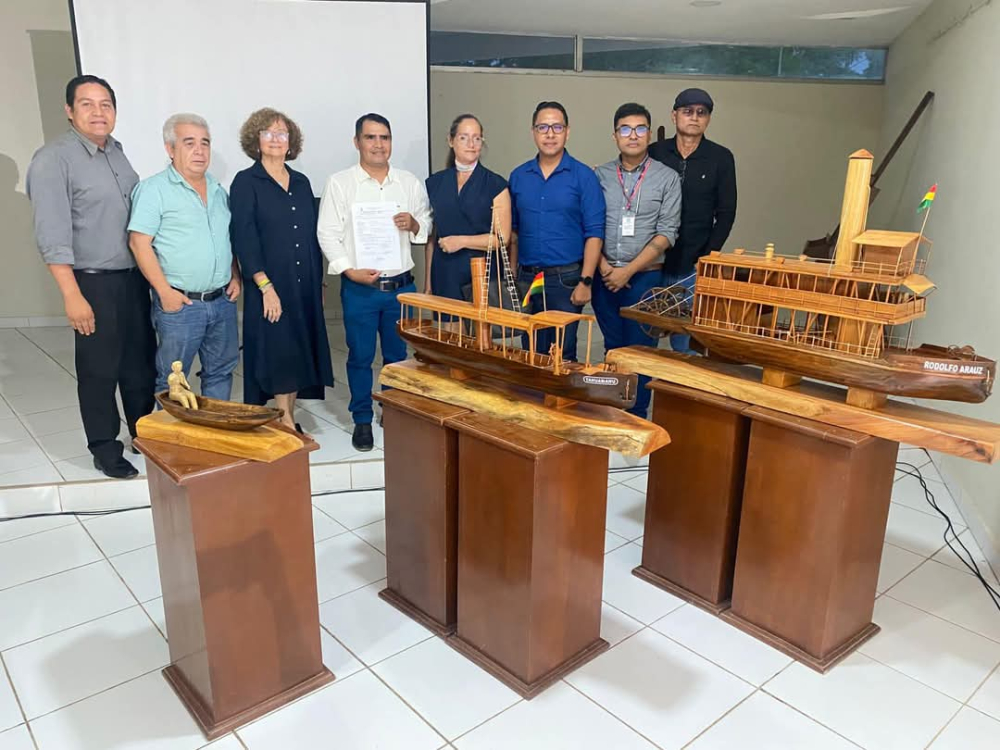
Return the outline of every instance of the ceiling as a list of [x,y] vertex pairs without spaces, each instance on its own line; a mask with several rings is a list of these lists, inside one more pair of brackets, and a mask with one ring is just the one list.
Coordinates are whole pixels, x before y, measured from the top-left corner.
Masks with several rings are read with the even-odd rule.
[[740,44],[864,46],[886,47],[930,4],[931,0],[553,0],[552,0],[431,0],[431,24],[434,31],[476,31],[719,42]]

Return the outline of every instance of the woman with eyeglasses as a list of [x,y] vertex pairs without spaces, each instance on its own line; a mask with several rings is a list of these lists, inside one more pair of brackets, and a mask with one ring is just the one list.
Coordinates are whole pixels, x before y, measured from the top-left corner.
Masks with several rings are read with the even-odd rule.
[[[505,178],[491,171],[479,163],[485,139],[482,124],[473,114],[461,114],[450,125],[448,140],[449,152],[445,169],[430,176],[426,181],[427,191],[434,214],[434,232],[426,246],[425,292],[455,299],[471,299],[471,259],[484,253],[489,246],[494,204],[497,210],[497,231],[505,242],[509,242],[511,227],[510,197]],[[490,271],[492,279],[496,279],[499,267],[495,263]]]
[[303,140],[299,127],[287,115],[267,107],[253,112],[240,129],[240,143],[245,154],[255,163],[235,176],[230,190],[231,240],[246,283],[243,326],[244,369],[244,403],[263,405],[272,397],[284,412],[282,420],[285,425],[302,432],[294,417],[296,398],[323,399],[325,387],[334,385],[323,307],[322,255],[316,236],[317,216],[312,188],[307,176],[288,167],[286,162],[300,156]]

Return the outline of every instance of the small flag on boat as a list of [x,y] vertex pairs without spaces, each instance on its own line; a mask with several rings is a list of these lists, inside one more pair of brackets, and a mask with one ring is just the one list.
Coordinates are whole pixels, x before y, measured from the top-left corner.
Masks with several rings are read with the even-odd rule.
[[919,206],[918,205],[917,213],[922,212],[930,207],[936,196],[937,184],[930,187]]
[[539,272],[532,281],[521,305],[523,307],[528,307],[529,301],[533,294],[544,290],[544,272]]

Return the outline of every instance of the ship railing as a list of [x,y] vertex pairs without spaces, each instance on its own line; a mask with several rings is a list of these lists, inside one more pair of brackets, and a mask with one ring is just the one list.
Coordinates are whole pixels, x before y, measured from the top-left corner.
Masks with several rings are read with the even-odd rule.
[[[926,268],[927,260],[923,258],[895,262],[853,261],[849,264],[836,264],[835,259],[818,258],[800,259],[794,256],[782,255],[774,255],[769,258],[765,253],[756,251],[745,251],[741,253],[721,253],[716,256],[704,256],[701,261],[706,264],[732,265],[734,259],[747,258],[755,261],[766,260],[767,264],[755,262],[744,267],[758,269],[773,264],[775,270],[808,270],[812,272],[820,272],[826,275],[842,275],[846,272],[868,275],[892,277],[901,280],[912,273],[923,274]],[[795,262],[795,266],[782,268],[783,264]],[[821,268],[805,268],[819,265]]]
[[825,335],[816,333],[814,329],[801,326],[790,326],[786,324],[780,324],[774,327],[751,325],[722,321],[699,315],[695,320],[695,324],[709,328],[746,334],[760,338],[812,348],[846,353],[871,359],[879,358],[886,348],[909,348],[908,340],[897,336],[879,336],[867,344],[860,344],[837,341],[834,334],[829,332]]
[[800,309],[834,314],[876,317],[883,322],[891,323],[901,317],[909,317],[925,312],[926,300],[920,297],[901,302],[884,302],[878,300],[843,296],[809,290],[755,284],[745,281],[703,277],[697,281],[697,294],[714,296],[725,294],[737,299],[751,301],[785,308],[798,305]]

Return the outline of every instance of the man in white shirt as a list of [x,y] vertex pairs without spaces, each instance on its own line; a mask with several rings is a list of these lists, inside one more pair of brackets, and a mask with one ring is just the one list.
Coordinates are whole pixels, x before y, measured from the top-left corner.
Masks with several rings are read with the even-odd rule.
[[[328,178],[320,204],[317,233],[320,245],[329,262],[329,274],[341,274],[341,297],[348,350],[347,373],[351,398],[349,408],[355,425],[351,442],[358,451],[370,451],[373,447],[372,427],[373,409],[371,394],[373,384],[372,371],[377,339],[381,341],[383,363],[388,364],[406,359],[406,345],[395,329],[400,316],[399,292],[414,292],[412,244],[426,244],[431,225],[431,209],[423,181],[408,171],[389,167],[392,148],[391,126],[388,119],[371,112],[356,121],[354,144],[360,155],[359,163]],[[399,232],[399,264],[397,268],[382,270],[360,267],[357,261],[358,249],[354,232],[353,206],[367,203],[392,203],[397,208],[392,220]]]

